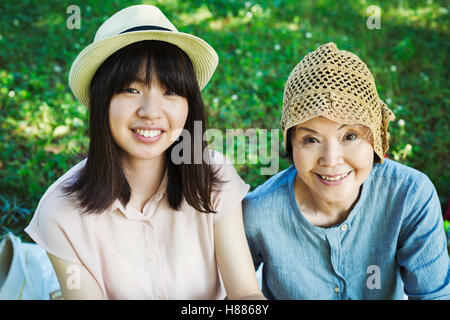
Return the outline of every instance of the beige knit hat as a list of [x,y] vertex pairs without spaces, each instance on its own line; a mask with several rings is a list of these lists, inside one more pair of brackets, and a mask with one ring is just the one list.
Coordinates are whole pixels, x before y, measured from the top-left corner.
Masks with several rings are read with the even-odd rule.
[[373,77],[367,66],[354,54],[337,48],[336,44],[330,42],[319,47],[314,51],[305,56],[292,71],[285,86],[283,101],[283,108],[281,122],[284,138],[284,143],[286,147],[286,135],[288,129],[318,116],[322,116],[334,121],[347,124],[359,124],[367,126],[371,132],[373,148],[383,164],[385,153],[389,147],[387,133],[388,122],[395,119],[393,112],[379,98]]
[[203,89],[211,78],[218,64],[218,55],[210,45],[203,40],[190,34],[179,32],[175,27],[157,7],[150,5],[134,5],[121,10],[105,21],[99,28],[92,43],[80,52],[74,61],[69,74],[69,84],[75,96],[80,102],[89,108],[89,92],[91,80],[99,67],[107,58],[120,49],[135,42],[147,40],[157,40],[167,42],[177,46],[187,54],[191,60],[199,87]]

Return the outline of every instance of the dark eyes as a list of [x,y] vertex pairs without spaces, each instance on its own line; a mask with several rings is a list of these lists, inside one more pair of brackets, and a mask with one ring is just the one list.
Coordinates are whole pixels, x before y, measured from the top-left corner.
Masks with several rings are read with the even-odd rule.
[[319,141],[315,138],[311,137],[305,137],[303,141],[305,142],[303,143],[310,144],[318,142]]
[[[137,94],[140,92],[136,89],[132,88],[126,88],[122,90],[122,92],[127,93]],[[164,95],[169,96],[174,96],[178,94],[174,91],[168,90],[164,92]]]
[[168,90],[163,94],[166,95],[170,96],[177,95],[175,91]]
[[[357,139],[357,135],[354,133],[350,133],[345,135],[343,140],[346,141],[353,141]],[[303,140],[304,143],[307,144],[312,144],[320,142],[317,139],[313,137],[305,137]]]
[[127,89],[123,89],[122,91],[128,93],[139,93],[139,91],[133,88],[125,88]]
[[352,133],[348,134],[344,137],[345,140],[350,141],[356,140],[357,136],[356,134]]

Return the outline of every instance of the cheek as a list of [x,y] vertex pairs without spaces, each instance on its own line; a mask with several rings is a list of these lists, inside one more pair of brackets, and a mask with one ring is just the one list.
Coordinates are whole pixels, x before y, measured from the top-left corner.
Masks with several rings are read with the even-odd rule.
[[120,112],[119,113],[120,108],[118,108],[116,104],[111,103],[108,111],[109,123],[110,128],[111,132],[113,135],[114,136],[115,131],[119,128],[118,123],[119,125],[119,120],[121,119]]
[[188,106],[187,102],[185,103],[179,103],[175,105],[172,105],[172,107],[167,109],[165,113],[169,123],[169,140],[171,144],[176,141],[182,133],[185,126],[188,114]]
[[187,101],[185,102],[181,102],[179,103],[168,111],[168,115],[171,123],[171,128],[174,129],[180,129],[184,128],[188,114],[188,105]]
[[128,119],[127,112],[130,109],[123,106],[127,104],[124,104],[120,99],[116,98],[113,98],[110,103],[109,110],[108,108],[109,116],[109,120],[110,124],[116,124],[121,123],[126,119]]
[[118,98],[115,99],[113,98],[110,103],[108,111],[109,123],[109,127],[112,138],[116,144],[120,145],[120,148],[125,150],[129,145],[130,133],[129,129],[129,125],[133,118],[136,111],[131,104],[124,101]]
[[299,174],[301,175],[305,172],[309,171],[316,166],[319,158],[319,152],[313,148],[308,148],[308,149],[293,145],[292,149],[293,157],[294,164]]
[[370,173],[373,166],[374,156],[374,152],[373,148],[369,142],[365,142],[360,144],[349,152],[346,158],[348,162],[355,170],[357,175],[357,179],[361,180],[365,180]]
[[360,167],[363,168],[374,165],[373,164],[374,158],[374,150],[372,146],[369,142],[363,141],[361,143],[350,148],[349,149],[347,153],[347,159],[348,159],[354,163],[356,167]]

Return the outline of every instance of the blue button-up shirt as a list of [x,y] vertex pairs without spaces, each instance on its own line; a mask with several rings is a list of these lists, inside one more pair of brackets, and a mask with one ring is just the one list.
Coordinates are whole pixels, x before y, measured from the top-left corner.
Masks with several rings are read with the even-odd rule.
[[403,299],[405,293],[411,299],[450,299],[450,265],[440,205],[435,188],[426,175],[414,169],[386,159],[383,165],[375,164],[369,176],[363,184],[359,199],[344,222],[329,228],[315,226],[308,222],[298,208],[294,192],[294,181],[297,171],[293,166],[275,175],[248,195],[243,202],[245,228],[255,267],[263,263],[262,291],[268,299]]

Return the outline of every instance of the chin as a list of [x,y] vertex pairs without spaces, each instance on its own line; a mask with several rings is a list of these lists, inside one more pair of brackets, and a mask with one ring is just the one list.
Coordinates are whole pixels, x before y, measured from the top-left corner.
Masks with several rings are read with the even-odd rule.
[[164,155],[165,151],[166,150],[153,150],[149,152],[143,152],[142,150],[131,154],[131,158],[138,160],[153,160],[159,158]]
[[346,201],[353,197],[354,197],[355,193],[359,193],[356,189],[342,188],[342,186],[341,185],[342,190],[338,190],[335,186],[331,188],[336,188],[334,190],[328,187],[325,189],[322,187],[318,189],[316,187],[315,193],[324,201],[328,203],[338,203]]
[[151,160],[159,158],[164,155],[164,152],[160,152],[158,153],[154,153],[145,155],[140,158],[143,160]]

